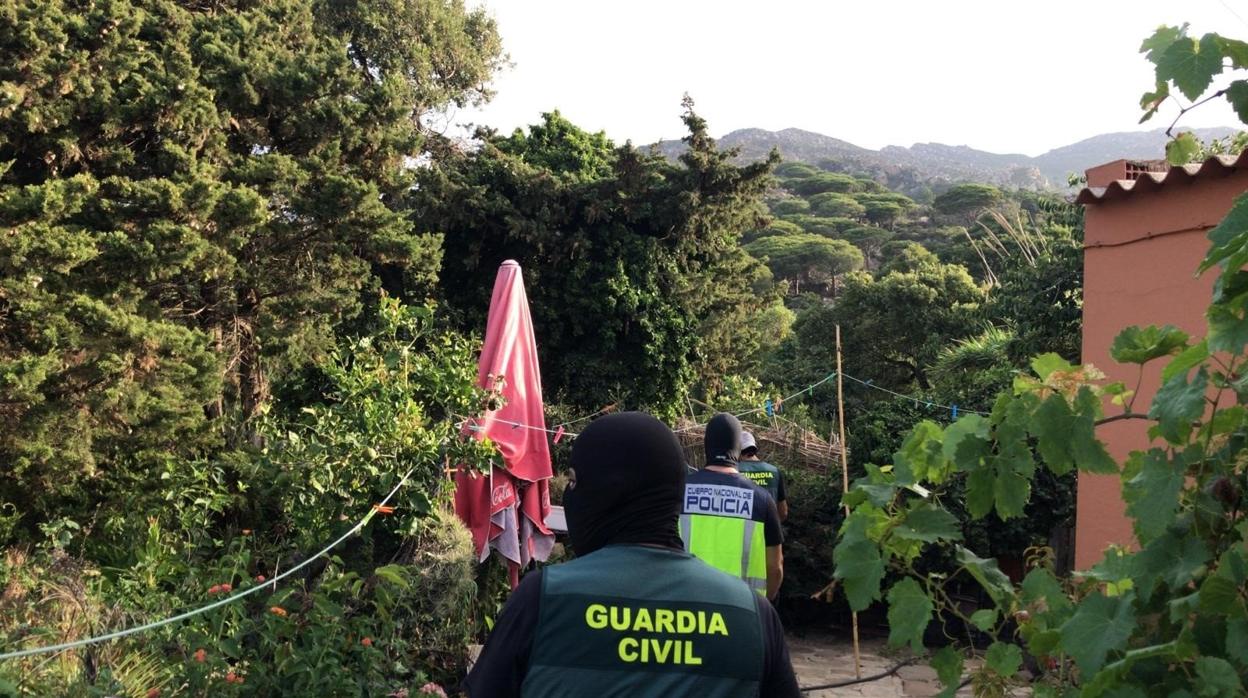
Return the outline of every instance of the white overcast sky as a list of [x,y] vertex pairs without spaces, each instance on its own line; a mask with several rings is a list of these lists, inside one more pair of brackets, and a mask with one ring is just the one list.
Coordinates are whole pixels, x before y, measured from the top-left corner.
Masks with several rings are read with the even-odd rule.
[[[1248,0],[983,0],[469,0],[495,15],[511,65],[493,82],[498,96],[481,110],[459,111],[454,121],[487,125],[506,131],[537,121],[542,112],[557,109],[579,126],[638,144],[684,135],[679,119],[681,95],[689,92],[716,136],[743,127],[808,129],[868,147],[933,142],[1032,155],[1100,133],[1168,125],[1172,110],[1139,127],[1138,97],[1151,85],[1151,66],[1137,51],[1142,40],[1160,24],[1190,22],[1196,36],[1208,31],[1248,39]],[[1236,125],[1232,111],[1218,102],[1192,112],[1181,123],[1192,126]]]

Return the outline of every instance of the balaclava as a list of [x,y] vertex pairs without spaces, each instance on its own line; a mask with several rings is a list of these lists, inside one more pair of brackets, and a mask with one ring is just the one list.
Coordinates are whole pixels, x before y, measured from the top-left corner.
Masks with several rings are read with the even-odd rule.
[[704,445],[707,465],[736,466],[740,455],[740,450],[742,427],[738,419],[733,415],[726,413],[718,413],[708,423],[705,430]]
[[685,471],[683,452],[674,432],[656,418],[637,411],[604,416],[593,422],[574,440],[570,463],[575,473],[575,483],[563,495],[571,545],[579,557],[611,544],[647,544],[683,549],[678,526]]

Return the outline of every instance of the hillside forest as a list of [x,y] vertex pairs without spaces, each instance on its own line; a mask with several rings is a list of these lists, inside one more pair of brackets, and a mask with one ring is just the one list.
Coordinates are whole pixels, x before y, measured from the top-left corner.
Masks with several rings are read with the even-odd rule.
[[[1037,353],[1080,361],[1082,211],[1059,192],[970,181],[924,181],[925,194],[843,163],[783,161],[777,152],[750,160],[719,144],[691,98],[670,107],[686,131],[678,152],[620,142],[572,123],[555,109],[510,134],[483,127],[464,140],[433,127],[447,111],[491,99],[490,78],[505,64],[504,41],[490,16],[457,0],[229,2],[0,0],[0,258],[0,652],[80,639],[164,618],[244,589],[258,589],[244,601],[139,635],[51,655],[0,662],[0,695],[414,695],[432,683],[451,691],[463,673],[466,646],[485,637],[507,593],[506,573],[495,559],[478,566],[467,533],[450,512],[449,462],[485,470],[500,457],[489,445],[460,438],[461,419],[488,410],[490,395],[476,384],[476,362],[495,272],[504,259],[521,263],[536,331],[549,424],[605,410],[646,410],[669,422],[776,404],[774,419],[828,437],[838,415],[835,391],[824,380],[836,367],[836,327],[841,333],[851,480],[891,460],[914,424],[988,411]],[[829,591],[842,512],[839,469],[792,467],[782,617],[794,626],[847,614],[845,595]],[[1039,472],[1022,516],[977,515],[952,507],[965,547],[986,558],[1068,543],[1074,473]],[[310,556],[365,516],[365,523],[325,557]],[[924,555],[924,570],[950,569],[948,553]],[[556,469],[565,467],[570,439],[552,446]],[[282,586],[265,581],[301,564]]]

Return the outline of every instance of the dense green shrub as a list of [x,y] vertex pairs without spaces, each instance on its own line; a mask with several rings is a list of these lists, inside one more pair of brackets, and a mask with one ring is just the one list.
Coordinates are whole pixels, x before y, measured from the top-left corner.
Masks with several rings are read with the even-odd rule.
[[[387,299],[376,312],[376,332],[344,343],[319,365],[321,399],[297,408],[277,404],[256,423],[257,443],[210,461],[172,462],[157,478],[164,502],[154,506],[155,492],[135,492],[133,516],[100,522],[59,519],[43,526],[45,551],[29,557],[36,563],[9,564],[1,580],[11,589],[68,589],[40,608],[37,603],[0,628],[0,647],[10,649],[74,639],[160,618],[218,599],[225,584],[235,591],[251,588],[298,563],[358,521],[410,471],[409,479],[391,501],[392,515],[374,515],[358,534],[281,584],[183,623],[128,640],[73,652],[38,670],[42,656],[0,667],[0,677],[35,692],[105,694],[140,666],[196,695],[269,695],[287,690],[309,695],[376,695],[420,685],[430,677],[450,681],[462,667],[464,646],[479,632],[494,599],[477,597],[475,556],[466,530],[447,509],[451,488],[443,468],[450,462],[485,468],[498,457],[489,444],[459,438],[458,415],[477,414],[485,393],[477,388],[473,341],[432,327],[433,308],[409,308]],[[80,559],[82,550],[115,560],[115,567],[99,569]],[[62,620],[71,608],[93,609],[69,626]],[[27,599],[12,590],[6,598]]]

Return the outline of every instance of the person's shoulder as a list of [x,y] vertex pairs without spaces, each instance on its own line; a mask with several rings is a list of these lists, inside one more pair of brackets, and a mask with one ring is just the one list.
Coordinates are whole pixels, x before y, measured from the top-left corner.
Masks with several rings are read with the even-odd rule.
[[740,577],[730,574],[711,565],[700,559],[695,557],[693,561],[700,572],[697,576],[697,586],[701,600],[733,601],[736,605],[740,606],[753,603],[752,597],[760,596],[743,583]]
[[509,598],[513,598],[518,597],[522,599],[536,596],[540,596],[543,586],[544,572],[561,567],[576,561],[574,560],[567,563],[563,563],[545,568],[539,568],[526,573],[520,580],[516,588]]
[[770,512],[775,512],[778,517],[778,509],[775,499],[771,493],[767,488],[752,482],[750,484],[754,492],[755,507],[752,518],[757,521],[762,521],[766,520]]
[[758,461],[757,464],[761,470],[764,470],[776,473],[780,473],[780,468],[774,464],[766,461]]

